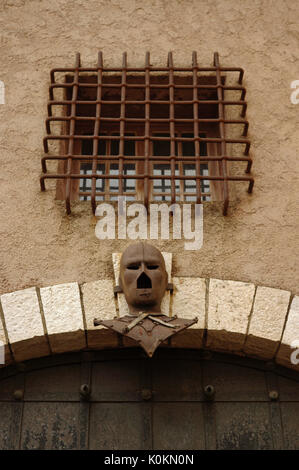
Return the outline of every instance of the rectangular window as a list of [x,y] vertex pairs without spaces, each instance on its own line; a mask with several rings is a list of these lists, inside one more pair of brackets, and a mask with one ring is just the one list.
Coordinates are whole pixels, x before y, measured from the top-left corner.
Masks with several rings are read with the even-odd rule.
[[[226,213],[229,200],[229,181],[244,181],[248,183],[248,191],[252,192],[253,178],[247,175],[237,175],[229,170],[232,162],[245,163],[245,172],[250,173],[251,159],[249,155],[250,143],[247,137],[248,123],[245,118],[246,107],[245,89],[242,85],[243,72],[242,68],[220,67],[217,52],[212,67],[199,67],[195,52],[190,67],[175,67],[171,52],[166,67],[152,67],[148,52],[144,68],[128,67],[125,53],[122,66],[118,68],[104,67],[100,52],[97,67],[82,67],[78,53],[75,68],[54,69],[51,72],[50,99],[48,106],[47,135],[44,140],[45,155],[42,160],[41,189],[45,190],[45,179],[58,178],[57,198],[65,199],[67,212],[71,212],[71,202],[75,200],[90,201],[94,212],[98,201],[115,201],[119,195],[126,196],[128,201],[140,201],[147,205],[152,201],[165,201],[171,203],[188,201],[197,203],[221,199],[225,205],[222,212]],[[228,135],[231,123],[244,131],[240,138],[233,138]],[[47,164],[49,160],[59,161],[57,173],[48,173]],[[227,118],[227,109],[237,109],[241,116]],[[229,76],[237,77],[238,83],[226,84]],[[236,151],[229,153],[227,148],[236,146]],[[57,122],[61,124],[59,133],[55,127]],[[57,140],[61,145],[57,151]]]

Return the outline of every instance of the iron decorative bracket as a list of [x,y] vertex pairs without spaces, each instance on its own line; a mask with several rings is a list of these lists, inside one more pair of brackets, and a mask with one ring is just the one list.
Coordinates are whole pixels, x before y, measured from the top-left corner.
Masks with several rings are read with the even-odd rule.
[[170,317],[160,314],[152,314],[149,312],[140,312],[138,316],[129,315],[121,317],[116,317],[112,320],[108,320],[94,319],[94,326],[104,326],[126,337],[128,337],[136,341],[144,350],[149,357],[152,357],[155,351],[161,343],[198,322],[197,317],[190,319],[184,319],[176,316]]

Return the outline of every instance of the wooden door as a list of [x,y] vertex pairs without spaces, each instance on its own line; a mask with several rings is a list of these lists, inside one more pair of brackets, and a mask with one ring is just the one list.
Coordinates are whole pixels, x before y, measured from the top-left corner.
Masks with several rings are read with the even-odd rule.
[[[148,359],[140,349],[68,354],[30,361],[16,367],[8,367],[0,371],[0,449],[173,449],[299,449],[299,374],[277,366],[273,368],[262,362],[208,352],[173,350],[165,348],[157,351],[152,359]],[[88,385],[91,392],[89,399],[80,394],[80,387],[84,384]],[[213,385],[215,392],[213,400],[204,392],[207,385]]]

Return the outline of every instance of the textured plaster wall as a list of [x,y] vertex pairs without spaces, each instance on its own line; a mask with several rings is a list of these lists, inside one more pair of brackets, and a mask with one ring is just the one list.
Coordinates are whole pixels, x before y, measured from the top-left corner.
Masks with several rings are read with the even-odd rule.
[[113,276],[111,253],[123,249],[125,242],[99,241],[94,235],[95,220],[88,205],[77,205],[72,216],[66,216],[63,204],[55,200],[55,183],[44,193],[40,192],[39,181],[49,79],[49,70],[54,67],[73,65],[75,51],[81,51],[83,65],[95,65],[98,50],[103,50],[106,65],[120,65],[122,51],[127,51],[129,64],[143,65],[145,51],[150,50],[152,64],[165,65],[169,49],[173,51],[175,62],[180,65],[190,65],[192,51],[197,50],[200,64],[211,65],[213,51],[218,51],[222,65],[244,67],[248,102],[249,136],[252,142],[253,172],[256,181],[253,194],[247,195],[245,184],[231,190],[235,196],[227,217],[223,217],[218,204],[205,205],[204,214],[204,244],[199,252],[184,251],[182,242],[162,241],[156,244],[161,250],[173,252],[173,275],[178,276],[194,276],[236,280],[285,289],[299,295],[298,232],[299,225],[298,190],[299,107],[290,103],[290,82],[299,78],[299,3],[291,0],[244,0],[240,2],[233,0],[210,1],[196,0],[99,1],[33,0],[0,0],[0,35],[1,57],[0,78],[6,86],[6,105],[0,105],[0,169],[1,259],[0,294],[36,285],[41,286],[76,281],[80,283]]

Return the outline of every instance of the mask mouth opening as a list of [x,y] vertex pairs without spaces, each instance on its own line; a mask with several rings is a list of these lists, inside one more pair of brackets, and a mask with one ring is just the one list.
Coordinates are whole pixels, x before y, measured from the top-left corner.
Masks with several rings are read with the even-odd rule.
[[143,272],[139,277],[137,280],[137,289],[147,289],[152,288],[152,283],[150,278]]

